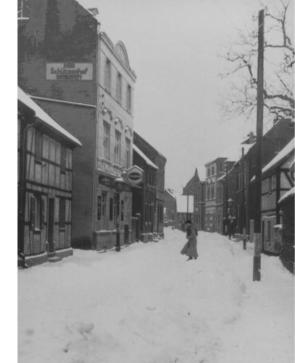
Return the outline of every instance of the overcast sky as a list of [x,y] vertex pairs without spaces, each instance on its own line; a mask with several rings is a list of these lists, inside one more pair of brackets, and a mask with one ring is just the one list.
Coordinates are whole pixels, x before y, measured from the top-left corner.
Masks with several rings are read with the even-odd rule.
[[121,39],[126,45],[131,65],[137,75],[134,100],[135,104],[134,126],[136,131],[140,134],[167,158],[166,173],[166,186],[180,190],[193,175],[196,166],[202,178],[205,173],[204,164],[212,159],[224,155],[233,144],[237,144],[254,126],[240,118],[229,120],[222,117],[220,105],[227,92],[228,81],[220,78],[218,74],[224,70],[224,62],[220,56],[237,37],[237,29],[250,26],[252,14],[257,14],[262,2],[255,0],[93,0],[82,0],[90,6],[96,6],[99,10],[102,30],[106,31],[114,43]]

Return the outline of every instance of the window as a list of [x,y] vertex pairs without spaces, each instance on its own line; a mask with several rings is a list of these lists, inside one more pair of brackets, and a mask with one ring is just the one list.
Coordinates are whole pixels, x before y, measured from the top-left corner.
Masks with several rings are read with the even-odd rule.
[[118,218],[120,214],[120,198],[119,193],[116,193],[115,196],[115,208],[116,218]]
[[30,197],[30,206],[29,204],[30,212],[30,228],[33,230],[40,230],[42,227],[43,222],[44,218],[45,206],[44,202],[42,202],[41,197],[41,195],[37,194]]
[[105,68],[105,88],[110,94],[111,92],[111,63],[109,59],[106,59]]
[[107,192],[103,191],[102,194],[102,203],[101,210],[101,214],[104,218],[106,215],[106,208],[107,196]]
[[117,129],[115,132],[115,162],[116,164],[120,164],[121,162],[121,134]]
[[124,200],[121,200],[121,221],[124,221]]
[[271,193],[272,191],[272,177],[269,177],[268,180],[268,193]]
[[61,228],[65,228],[65,220],[66,202],[65,198],[60,198],[59,203],[59,227]]
[[102,198],[99,194],[99,196],[97,196],[97,220],[100,220],[101,219],[102,209]]
[[122,77],[120,73],[118,71],[117,75],[116,90],[116,97],[117,101],[121,104],[122,98]]
[[42,134],[38,131],[36,129],[35,134],[35,161],[37,162],[41,162],[42,156]]
[[61,148],[61,159],[60,161],[61,173],[65,173],[66,169],[66,149],[63,145]]
[[130,161],[131,155],[131,143],[130,139],[126,138],[126,168],[129,168],[130,166],[130,165],[131,159]]
[[127,110],[130,114],[131,113],[132,105],[132,90],[130,85],[127,85],[127,105],[126,103]]
[[276,175],[273,175],[272,178],[272,190],[275,190],[276,188]]
[[113,219],[113,198],[110,198],[109,201],[109,220],[112,221]]
[[269,242],[271,241],[271,221],[267,221],[266,241]]
[[110,160],[110,125],[108,123],[104,121],[103,126],[104,124],[104,139],[103,139],[104,155],[105,159]]

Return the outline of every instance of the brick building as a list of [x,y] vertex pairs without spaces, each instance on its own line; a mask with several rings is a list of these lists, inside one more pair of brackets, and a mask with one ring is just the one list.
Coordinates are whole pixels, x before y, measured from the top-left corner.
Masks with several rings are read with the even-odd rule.
[[[72,213],[73,222],[72,237],[73,246],[84,248],[107,248],[114,245],[116,238],[116,225],[118,221],[122,241],[127,227],[131,230],[131,190],[127,185],[122,193],[117,189],[116,178],[120,178],[122,174],[132,163],[133,115],[133,95],[136,76],[130,66],[126,48],[121,41],[114,45],[105,33],[100,32],[100,25],[94,14],[74,0],[27,0],[24,17],[28,18],[19,28],[19,83],[32,97],[40,105],[60,124],[81,140],[83,147],[75,150],[73,156],[73,190]],[[123,213],[123,219],[119,218]]]

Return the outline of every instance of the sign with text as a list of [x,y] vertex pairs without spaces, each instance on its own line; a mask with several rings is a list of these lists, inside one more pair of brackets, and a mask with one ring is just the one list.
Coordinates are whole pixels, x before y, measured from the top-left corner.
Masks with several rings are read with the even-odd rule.
[[69,81],[92,80],[93,78],[93,65],[90,63],[76,63],[69,62],[65,63],[46,63],[46,79],[49,80],[71,80]]

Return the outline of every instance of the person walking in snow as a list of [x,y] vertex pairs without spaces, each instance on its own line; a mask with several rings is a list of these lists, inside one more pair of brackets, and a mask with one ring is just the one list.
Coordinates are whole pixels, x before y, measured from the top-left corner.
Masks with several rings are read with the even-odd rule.
[[195,229],[192,225],[191,221],[189,220],[187,220],[185,226],[186,224],[186,230],[187,234],[186,236],[188,240],[181,251],[181,254],[187,255],[188,256],[188,260],[195,259],[197,259],[198,255],[197,250],[197,239]]

